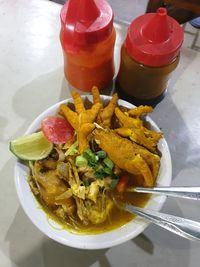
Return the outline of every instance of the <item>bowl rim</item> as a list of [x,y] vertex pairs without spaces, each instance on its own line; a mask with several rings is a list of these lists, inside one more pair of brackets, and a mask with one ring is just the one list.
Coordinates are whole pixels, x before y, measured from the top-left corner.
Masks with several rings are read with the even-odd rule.
[[[32,222],[43,234],[60,243],[71,247],[83,249],[100,249],[109,248],[125,242],[137,236],[146,229],[149,224],[149,222],[144,219],[138,217],[138,216],[128,223],[120,227],[113,230],[98,234],[82,234],[71,233],[70,231],[59,229],[54,229],[54,227],[48,223],[51,228],[48,228],[46,223],[48,221],[47,216],[44,211],[40,208],[38,203],[32,192],[25,176],[25,174],[27,175],[28,168],[23,165],[19,160],[16,160],[14,171],[15,175],[15,185],[18,197],[21,205],[26,214]],[[51,116],[47,114],[55,115],[60,104],[65,104],[73,102],[73,98],[68,98],[56,103],[45,110],[35,118],[26,131],[25,135],[32,133],[38,129],[37,125],[47,116]],[[159,148],[165,152],[162,156],[161,161],[162,161],[164,155],[167,173],[164,173],[165,180],[159,185],[167,186],[170,185],[172,178],[172,168],[171,157],[168,145],[164,137],[159,144]],[[162,207],[166,199],[166,196],[153,195],[150,199],[145,207],[153,206],[153,209],[159,211]],[[130,108],[136,107],[134,105],[124,100],[119,99],[117,104]],[[147,120],[155,130],[160,130],[156,123],[147,115]],[[37,216],[35,217],[30,213],[29,200],[32,204],[38,207],[32,207]],[[112,96],[101,95],[102,101],[109,101]],[[87,97],[90,101],[92,99],[92,95],[81,95],[84,101]],[[24,185],[26,189],[27,194],[24,194]],[[27,185],[30,190],[27,191]],[[43,221],[46,217],[46,222]]]

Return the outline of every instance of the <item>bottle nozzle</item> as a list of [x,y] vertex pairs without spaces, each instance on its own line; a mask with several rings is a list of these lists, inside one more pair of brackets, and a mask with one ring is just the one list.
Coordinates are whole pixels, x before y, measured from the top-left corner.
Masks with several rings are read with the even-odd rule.
[[94,0],[69,0],[68,3],[68,10],[70,10],[70,12],[67,12],[66,19],[66,21],[74,21],[74,23],[78,21],[86,24],[92,21],[94,21],[99,17],[100,13],[100,11],[96,4]]
[[158,8],[157,10],[157,14],[159,14],[161,16],[166,16],[167,14],[167,10],[164,8]]
[[100,11],[97,6],[94,0],[81,0],[80,7],[80,11],[79,15],[80,17],[80,21],[88,23],[86,22],[89,22],[94,21],[100,15]]
[[171,28],[171,24],[169,20],[168,21],[167,10],[164,8],[158,8],[157,12],[152,18],[145,26],[142,30],[142,35],[151,43],[158,43],[165,42],[170,36]]

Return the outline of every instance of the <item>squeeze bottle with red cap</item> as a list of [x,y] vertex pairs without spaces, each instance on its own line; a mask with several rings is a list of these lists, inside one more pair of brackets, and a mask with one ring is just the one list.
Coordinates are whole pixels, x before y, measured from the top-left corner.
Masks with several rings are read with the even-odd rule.
[[100,90],[107,87],[112,81],[114,74],[114,59],[113,57],[116,34],[113,25],[113,13],[109,4],[104,0],[68,0],[61,10],[61,27],[60,38],[64,56],[64,70],[66,78],[71,85],[76,88],[83,91],[90,91],[93,86],[97,86]]
[[167,86],[170,75],[177,66],[179,61],[180,48],[183,41],[183,31],[180,25],[172,18],[168,16],[165,8],[159,8],[156,13],[148,13],[137,18],[129,26],[126,38],[121,50],[121,60],[119,72],[117,78],[117,84],[119,91],[123,92],[133,100],[133,102],[141,104],[149,104],[153,100],[160,98],[163,94]]

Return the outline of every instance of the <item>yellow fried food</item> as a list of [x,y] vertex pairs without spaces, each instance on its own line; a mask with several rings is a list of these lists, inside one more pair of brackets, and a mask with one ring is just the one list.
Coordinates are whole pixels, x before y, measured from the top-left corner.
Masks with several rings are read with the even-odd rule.
[[79,152],[81,153],[89,146],[87,138],[94,128],[94,127],[92,123],[94,122],[101,107],[101,104],[99,103],[94,104],[91,108],[91,109],[86,110],[84,106],[83,101],[81,97],[78,93],[74,92],[72,92],[72,96],[74,101],[75,109],[75,111],[73,111],[67,106],[63,104],[60,105],[59,112],[60,114],[65,116],[65,117],[76,131],[77,135],[78,142],[79,148]]
[[95,86],[93,86],[91,91],[93,96],[93,102],[94,104],[98,103],[102,104],[102,103],[99,92],[98,88]]
[[103,103],[102,102],[100,98],[99,91],[97,87],[93,87],[92,89],[93,101],[95,103],[100,103],[102,106],[99,113],[97,117],[97,123],[103,127],[105,128],[109,128],[111,124],[111,120],[115,110],[117,103],[118,99],[118,95],[116,94],[117,93],[113,94],[112,98],[106,107],[103,108]]
[[81,97],[77,92],[73,91],[72,90],[71,94],[74,101],[75,109],[78,114],[79,114],[85,111],[85,109],[83,101]]
[[67,185],[57,176],[56,170],[49,170],[45,172],[42,172],[43,167],[43,163],[47,160],[42,160],[44,161],[37,161],[35,162],[34,171],[34,178],[38,185],[39,190],[43,200],[46,204],[48,206],[55,206],[55,204],[62,206],[65,210],[67,214],[72,215],[75,211],[75,204],[73,199],[70,195],[68,198],[61,198],[59,197],[69,189]]
[[128,111],[128,114],[132,117],[139,117],[144,114],[149,113],[151,113],[153,110],[154,109],[150,106],[144,105],[144,106],[142,105],[140,106],[139,106]]
[[128,112],[122,112],[119,107],[116,107],[115,110],[115,114],[120,122],[120,124],[124,127],[131,128],[133,127],[138,128],[142,126],[143,125],[142,121],[138,118],[134,118],[129,116]]
[[107,130],[97,129],[93,133],[94,137],[100,148],[104,150],[108,155],[109,158],[118,166],[122,169],[132,174],[137,175],[142,175],[144,179],[144,186],[151,186],[153,185],[158,174],[160,160],[159,156],[152,153],[143,147],[136,144],[127,139],[123,138],[111,130]]
[[106,107],[101,110],[97,117],[97,123],[101,125],[101,126],[105,128],[109,128],[111,124],[111,120],[114,113],[115,108],[117,104],[118,97],[117,94],[114,94],[112,97],[112,98]]
[[93,123],[84,123],[81,127],[80,125],[79,134],[77,135],[77,139],[79,146],[79,151],[82,153],[88,146],[88,140],[87,138],[92,131],[94,130],[95,126]]
[[156,151],[158,141],[162,138],[162,133],[152,131],[143,126],[142,120],[138,117],[145,113],[151,112],[152,111],[152,107],[146,106],[138,106],[140,107],[131,110],[127,112],[123,112],[118,108],[115,109],[115,113],[120,122],[122,126],[121,128],[116,129],[116,132],[120,135],[124,137],[128,137],[134,142],[145,147],[151,151],[154,152]]
[[162,133],[153,132],[149,130],[144,127],[138,128],[127,128],[123,127],[115,130],[120,136],[124,137],[128,137],[134,142],[143,146],[152,152],[155,152],[157,147],[157,143],[160,139],[162,137]]
[[[146,128],[145,120],[142,120],[141,116],[152,111],[152,107],[146,106],[140,106],[130,110],[125,107],[117,107],[118,98],[117,93],[113,95],[108,102],[104,102],[100,95],[97,87],[92,87],[93,104],[88,100],[83,98],[76,92],[72,92],[74,107],[62,104],[59,108],[59,113],[65,117],[75,130],[73,139],[64,144],[54,144],[54,148],[47,158],[36,162],[29,162],[31,171],[29,178],[29,183],[33,192],[40,201],[50,212],[54,214],[71,228],[76,231],[86,233],[95,233],[101,232],[118,227],[132,220],[132,216],[118,207],[121,202],[128,203],[135,203],[134,194],[131,195],[125,191],[132,185],[152,187],[154,185],[159,171],[160,163],[160,159],[157,148],[157,143],[162,136],[162,133],[157,133]],[[117,187],[122,183],[124,187],[124,193]],[[145,203],[143,198],[139,205]]]

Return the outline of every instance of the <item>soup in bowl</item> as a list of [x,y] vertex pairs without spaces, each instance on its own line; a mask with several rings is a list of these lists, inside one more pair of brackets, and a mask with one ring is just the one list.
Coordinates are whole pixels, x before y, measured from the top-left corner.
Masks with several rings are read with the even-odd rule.
[[[51,238],[63,244],[77,248],[94,249],[107,248],[122,243],[140,234],[148,225],[146,221],[129,213],[123,209],[123,204],[128,203],[141,207],[146,207],[156,210],[161,208],[165,200],[164,196],[152,196],[148,194],[130,193],[128,189],[135,186],[151,186],[155,185],[164,186],[170,185],[171,177],[171,160],[168,146],[157,125],[145,114],[152,111],[151,107],[144,106],[136,107],[125,101],[117,99],[117,95],[109,96],[99,96],[98,90],[93,89],[93,96],[80,96],[76,93],[72,94],[73,98],[65,100],[52,106],[35,119],[25,134],[30,135],[36,132],[41,132],[48,141],[53,144],[47,155],[43,158],[35,160],[28,160],[28,165],[18,160],[15,167],[15,181],[20,202],[26,213],[33,223],[45,234]],[[64,132],[65,125],[59,128],[57,123],[62,125],[63,118],[69,125]]]

